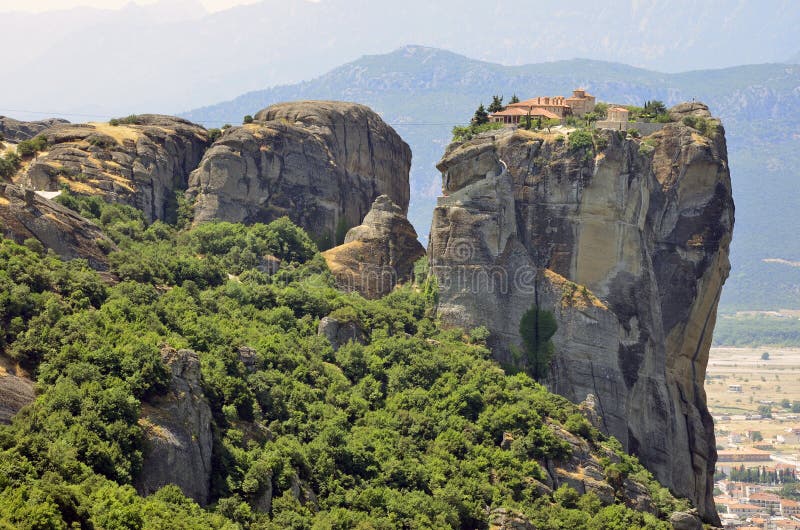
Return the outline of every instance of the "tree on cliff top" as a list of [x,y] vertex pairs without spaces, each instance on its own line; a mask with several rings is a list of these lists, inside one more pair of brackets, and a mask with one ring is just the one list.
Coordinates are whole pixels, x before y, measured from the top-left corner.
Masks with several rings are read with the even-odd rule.
[[503,96],[494,95],[492,98],[492,102],[488,108],[488,112],[492,113],[497,112],[504,110],[503,101]]
[[488,123],[489,119],[488,118],[488,114],[482,102],[477,109],[471,121],[472,125],[482,125]]

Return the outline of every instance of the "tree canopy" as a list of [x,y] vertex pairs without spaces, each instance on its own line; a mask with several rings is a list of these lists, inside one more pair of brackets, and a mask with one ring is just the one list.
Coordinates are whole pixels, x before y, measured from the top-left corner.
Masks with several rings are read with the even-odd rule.
[[[519,510],[538,528],[670,528],[662,519],[680,504],[613,440],[596,431],[569,401],[551,394],[525,373],[507,374],[492,360],[485,330],[441,329],[435,318],[436,285],[421,272],[417,285],[400,288],[378,301],[335,290],[332,276],[309,236],[286,219],[250,226],[214,222],[184,231],[160,221],[147,226],[138,210],[66,193],[61,202],[94,219],[120,247],[108,257],[117,282],[109,285],[82,260],[64,262],[32,240],[21,245],[0,238],[0,354],[21,364],[35,377],[39,391],[34,402],[16,415],[11,426],[0,426],[0,528],[252,528],[488,528],[488,506]],[[155,407],[171,381],[159,352],[164,347],[192,349],[199,354],[203,387],[213,414],[214,443],[210,506],[202,508],[172,485],[144,498],[132,487],[142,470],[146,434],[140,421],[142,406]],[[551,494],[540,488],[547,476],[542,461],[569,457],[571,446],[555,433],[561,428],[616,456],[605,464],[610,477],[631,476],[645,484],[659,501],[662,520],[617,504],[603,506],[595,495],[562,488]],[[546,352],[556,324],[549,313],[533,308],[520,325],[524,340],[533,352]],[[366,343],[350,342],[336,349],[317,332],[320,319],[328,315],[361,327]],[[237,353],[245,345],[256,353],[254,365],[246,367]],[[281,260],[277,273],[261,267],[266,256]],[[270,509],[258,500],[270,491]],[[510,446],[503,446],[504,432],[514,437]]]

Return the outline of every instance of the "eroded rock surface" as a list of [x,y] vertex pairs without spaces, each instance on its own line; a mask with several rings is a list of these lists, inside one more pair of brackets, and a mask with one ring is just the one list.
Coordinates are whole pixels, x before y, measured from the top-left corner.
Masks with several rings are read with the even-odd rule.
[[40,241],[46,249],[51,249],[65,259],[85,258],[91,267],[103,271],[108,269],[106,252],[116,249],[113,242],[104,235],[99,227],[71,210],[32,191],[10,184],[0,183],[0,230],[3,236],[20,243],[29,238],[34,238]]
[[70,123],[66,120],[53,118],[43,120],[31,121],[21,121],[0,115],[0,141],[4,140],[9,142],[16,143],[33,138],[45,130],[57,124],[65,124]]
[[25,406],[31,403],[35,398],[35,392],[34,383],[26,373],[7,358],[0,353],[0,424],[5,424],[10,423],[14,415]]
[[310,233],[323,249],[341,243],[347,230],[361,223],[376,198],[384,193],[406,213],[408,205],[411,153],[407,144],[375,113],[366,106],[350,103],[322,101],[305,101],[274,105],[257,113],[254,123],[228,129],[207,153],[197,170],[191,174],[189,195],[195,204],[195,223],[216,219],[234,222],[268,222],[285,215]]
[[352,341],[364,344],[367,342],[367,336],[365,331],[358,322],[344,321],[330,316],[326,316],[320,320],[318,327],[318,335],[325,337],[330,343],[335,351],[347,343]]
[[179,118],[159,115],[141,115],[136,117],[135,123],[113,126],[107,123],[71,124],[56,125],[41,132],[48,142],[48,149],[34,158],[17,179],[19,184],[35,190],[55,191],[66,185],[75,193],[100,196],[109,201],[131,205],[143,211],[148,221],[174,219],[177,205],[175,192],[186,188],[190,172],[196,168],[209,144],[207,132],[204,128]]
[[[551,389],[579,404],[592,393],[602,429],[616,437],[678,495],[692,499],[706,521],[718,522],[712,495],[716,454],[712,420],[707,410],[703,381],[721,288],[729,272],[728,253],[734,214],[724,132],[720,126],[708,138],[679,121],[644,139],[625,138],[613,131],[596,131],[595,148],[573,150],[558,136],[506,130],[450,146],[438,166],[442,170],[444,194],[434,212],[428,256],[440,285],[439,315],[444,322],[468,328],[484,324],[492,331],[494,350],[502,362],[519,363],[521,316],[534,305],[553,313],[559,326],[552,340],[556,348],[547,383]],[[712,120],[705,106],[696,102],[671,109],[677,120],[688,113]]]
[[337,284],[344,290],[357,291],[367,298],[378,298],[387,294],[399,283],[404,283],[412,279],[414,263],[425,255],[425,249],[418,241],[416,232],[406,217],[403,210],[384,194],[377,198],[361,224],[348,231],[343,244],[322,253],[337,280]]
[[203,505],[209,501],[212,449],[211,410],[202,389],[199,358],[192,350],[176,350],[167,348],[162,351],[162,359],[172,371],[172,379],[167,394],[143,405],[140,423],[145,431],[146,447],[141,471],[135,485],[140,494],[147,495],[168,484],[174,484],[180,487],[184,494]]

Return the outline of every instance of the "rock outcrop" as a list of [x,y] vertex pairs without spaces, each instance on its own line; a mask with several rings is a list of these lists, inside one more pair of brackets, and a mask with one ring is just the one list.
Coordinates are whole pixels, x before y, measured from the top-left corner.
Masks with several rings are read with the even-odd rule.
[[176,350],[166,347],[162,352],[162,359],[172,372],[172,379],[167,394],[143,405],[140,423],[145,431],[146,447],[141,471],[136,481],[136,490],[143,495],[148,495],[168,484],[174,484],[180,487],[184,494],[203,505],[209,501],[212,449],[211,410],[202,389],[199,357],[192,350]]
[[351,103],[320,101],[307,101],[274,105],[257,113],[254,123],[228,129],[206,154],[197,170],[192,173],[188,195],[195,202],[195,223],[216,219],[234,222],[267,222],[286,215],[304,229],[325,249],[340,243],[347,230],[361,222],[376,197],[385,193],[406,213],[408,205],[411,153],[407,144],[375,113],[367,107]]
[[40,241],[46,249],[51,249],[65,259],[85,258],[91,267],[97,270],[104,271],[108,269],[107,253],[116,248],[113,242],[104,235],[99,227],[71,210],[42,196],[34,191],[10,184],[0,183],[0,230],[3,236],[20,243],[29,238],[34,238]]
[[5,424],[10,423],[14,415],[21,409],[35,400],[35,392],[34,383],[26,373],[7,358],[0,353],[0,424]]
[[708,137],[681,123],[672,123],[645,139],[636,139],[611,131],[594,131],[594,148],[570,148],[564,137],[508,129],[449,146],[438,166],[443,175],[444,194],[434,212],[428,258],[440,285],[439,317],[446,323],[468,328],[485,324],[492,332],[493,349],[501,362],[525,364],[519,326],[523,314],[534,306],[552,313],[559,327],[552,338],[554,349],[547,385],[578,404],[592,393],[603,430],[615,436],[676,494],[692,499],[706,522],[718,522],[712,495],[716,454],[712,420],[707,410],[703,381],[720,292],[729,271],[728,253],[734,214],[724,132],[701,103],[672,108],[676,120],[689,113],[714,123]]
[[175,191],[187,188],[189,173],[197,167],[209,143],[207,130],[180,118],[157,115],[141,115],[114,127],[108,123],[56,125],[41,132],[48,142],[48,149],[34,158],[17,179],[18,184],[36,190],[54,191],[66,184],[74,193],[101,196],[106,200],[130,205],[142,210],[148,221],[174,219],[177,205]]
[[70,123],[66,120],[53,118],[29,122],[16,120],[5,116],[0,116],[0,142],[5,141],[16,143],[33,138],[47,129],[55,125]]
[[391,201],[387,195],[381,195],[374,202],[371,209],[360,225],[349,230],[345,236],[344,243],[323,253],[329,267],[336,278],[338,286],[343,290],[356,291],[368,298],[378,298],[387,294],[399,283],[405,283],[412,278],[414,263],[425,255],[425,249],[418,241],[416,232],[401,208]]
[[318,327],[318,335],[325,337],[336,351],[342,346],[352,341],[364,344],[367,342],[367,335],[360,323],[351,321],[344,321],[330,316],[326,316],[320,320]]

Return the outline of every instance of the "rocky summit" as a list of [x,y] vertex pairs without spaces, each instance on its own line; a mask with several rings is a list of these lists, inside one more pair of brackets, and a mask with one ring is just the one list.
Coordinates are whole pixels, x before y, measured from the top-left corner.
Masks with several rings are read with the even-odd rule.
[[609,130],[576,131],[573,138],[518,129],[496,131],[450,145],[438,166],[443,175],[443,193],[434,212],[428,255],[440,287],[439,317],[446,323],[467,328],[484,325],[491,331],[495,355],[504,363],[530,368],[520,324],[525,314],[550,315],[556,324],[546,381],[551,389],[577,403],[593,393],[603,430],[615,436],[671,490],[692,500],[706,522],[718,522],[712,495],[716,453],[712,419],[707,409],[703,381],[720,292],[729,271],[728,255],[734,216],[724,130],[700,102],[679,105],[669,111],[673,122],[644,139]]
[[411,153],[407,144],[374,112],[367,107],[352,103],[321,101],[304,101],[274,105],[258,112],[253,123],[227,129],[208,152],[191,176],[188,194],[194,205],[196,223],[216,219],[235,222],[268,222],[285,215],[309,232],[323,249],[342,242],[347,229],[359,225],[377,197],[384,194],[399,206],[404,215],[408,208]]
[[425,250],[417,239],[416,231],[406,218],[401,208],[385,195],[381,195],[374,202],[371,209],[361,224],[349,230],[342,245],[333,248],[323,253],[329,267],[336,278],[340,288],[349,291],[357,291],[367,298],[378,298],[388,293],[399,283],[408,282],[412,277],[414,263],[425,255]]
[[36,121],[21,121],[0,115],[0,142],[6,141],[16,143],[31,139],[45,130],[55,125],[70,123],[66,120],[53,118]]
[[48,141],[46,151],[39,154],[23,170],[17,181],[26,187],[37,190],[54,191],[65,185],[75,193],[100,196],[109,201],[128,204],[141,210],[148,221],[174,219],[177,206],[175,192],[186,187],[189,174],[198,164],[209,143],[206,129],[179,118],[157,115],[139,115],[123,119],[120,123],[58,124],[39,133]]

